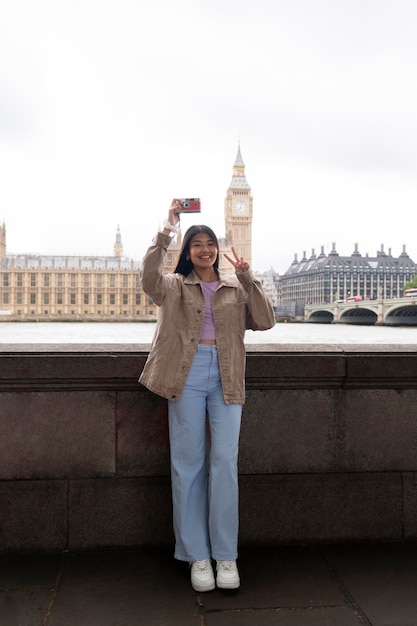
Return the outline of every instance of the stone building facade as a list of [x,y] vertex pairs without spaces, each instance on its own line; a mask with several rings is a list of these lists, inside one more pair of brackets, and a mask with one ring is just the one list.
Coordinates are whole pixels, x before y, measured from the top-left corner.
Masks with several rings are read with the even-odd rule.
[[155,307],[150,299],[145,295],[140,287],[140,263],[123,256],[120,228],[117,229],[113,256],[106,257],[82,256],[53,256],[33,254],[6,255],[6,231],[4,223],[1,228],[4,244],[0,261],[0,310],[2,315],[11,315],[18,318],[71,319],[97,317],[101,318],[134,317],[148,318],[154,315]]
[[316,256],[313,249],[311,256],[307,258],[305,252],[300,262],[295,255],[293,262],[285,274],[279,277],[278,282],[279,300],[281,304],[293,303],[308,304],[329,303],[338,300],[344,300],[349,297],[360,296],[364,299],[387,299],[401,296],[405,284],[411,281],[417,273],[417,267],[413,260],[409,257],[405,245],[399,257],[393,257],[390,248],[386,254],[383,244],[374,257],[360,255],[357,243],[351,256],[340,256],[334,243],[331,251],[327,256],[322,246],[320,255]]

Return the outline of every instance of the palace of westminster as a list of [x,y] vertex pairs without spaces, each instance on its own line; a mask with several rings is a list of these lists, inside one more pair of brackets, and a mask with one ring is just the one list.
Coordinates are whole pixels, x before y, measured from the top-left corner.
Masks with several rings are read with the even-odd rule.
[[[47,256],[31,254],[7,254],[6,241],[6,228],[4,222],[0,227],[0,314],[2,318],[56,320],[96,319],[151,320],[157,316],[156,307],[141,288],[141,263],[124,256],[119,226],[117,230],[113,256],[104,257],[86,256]],[[272,270],[264,274],[257,274],[277,311],[290,307],[302,307],[306,303],[325,303],[359,294],[365,299],[400,297],[404,286],[417,274],[417,267],[405,251],[396,259],[382,247],[375,257],[361,256],[357,246],[350,257],[339,256],[334,245],[332,251],[326,256],[323,247],[317,257],[313,251],[308,259],[305,254],[299,262],[296,256],[286,273],[279,276]],[[245,175],[245,167],[239,146],[233,169],[232,179],[225,197],[225,237],[219,240],[220,253],[229,252],[232,245],[251,265],[253,201],[251,190]],[[166,271],[173,271],[183,239],[180,231],[168,249]],[[220,262],[221,268],[228,272],[233,270],[229,264]]]

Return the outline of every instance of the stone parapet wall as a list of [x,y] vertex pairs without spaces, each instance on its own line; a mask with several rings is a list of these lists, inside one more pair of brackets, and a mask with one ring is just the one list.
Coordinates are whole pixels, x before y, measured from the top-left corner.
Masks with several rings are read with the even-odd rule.
[[[244,409],[240,449],[241,523],[240,540],[242,545],[363,540],[404,540],[417,538],[417,355],[413,346],[248,346],[247,369],[247,401]],[[148,346],[23,345],[9,346],[0,344],[0,551],[129,548],[172,544],[168,432],[166,402],[138,385],[137,379],[146,359]]]

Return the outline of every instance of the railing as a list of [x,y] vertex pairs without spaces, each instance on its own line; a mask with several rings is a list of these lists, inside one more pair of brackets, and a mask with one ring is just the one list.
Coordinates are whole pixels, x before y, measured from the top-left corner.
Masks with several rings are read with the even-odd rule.
[[[248,346],[247,369],[247,401],[244,409],[240,450],[240,542],[246,545],[353,540],[405,540],[417,537],[417,444],[415,418],[417,402],[417,357],[414,347],[378,346],[345,347],[317,346]],[[0,346],[0,354],[0,551],[51,550],[154,546],[172,544],[168,433],[166,402],[136,383],[147,355],[147,347],[117,346]]]

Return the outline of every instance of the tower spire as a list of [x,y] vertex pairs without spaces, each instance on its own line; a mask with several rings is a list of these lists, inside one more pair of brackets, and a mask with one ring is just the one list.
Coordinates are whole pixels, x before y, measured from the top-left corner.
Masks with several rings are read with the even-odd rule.
[[0,261],[1,261],[6,258],[6,226],[4,220],[3,222],[0,226]]
[[120,226],[118,225],[117,227],[116,238],[114,246],[114,256],[118,257],[122,257],[123,255],[123,247],[121,237]]
[[240,140],[239,139],[238,146],[238,150],[235,162],[234,167],[245,167],[245,165],[241,155],[240,142]]
[[239,140],[237,154],[233,168],[233,174],[231,183],[230,188],[237,189],[245,189],[249,190],[250,188],[247,182],[245,174],[245,165],[241,153],[240,142]]

